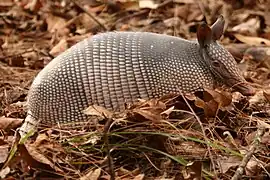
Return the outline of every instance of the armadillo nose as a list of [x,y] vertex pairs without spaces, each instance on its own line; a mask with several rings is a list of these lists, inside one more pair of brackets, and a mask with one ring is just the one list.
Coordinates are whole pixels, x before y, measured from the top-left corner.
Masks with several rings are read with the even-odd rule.
[[245,96],[251,96],[255,94],[256,92],[254,88],[246,82],[242,83],[241,83],[235,86],[235,87],[239,92]]

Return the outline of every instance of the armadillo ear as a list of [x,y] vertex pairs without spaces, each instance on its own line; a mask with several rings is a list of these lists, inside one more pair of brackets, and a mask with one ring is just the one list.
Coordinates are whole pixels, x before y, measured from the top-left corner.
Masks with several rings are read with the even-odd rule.
[[197,33],[197,38],[199,43],[201,47],[202,48],[203,48],[207,45],[211,43],[212,39],[212,31],[210,27],[204,22],[202,23],[198,26]]
[[225,21],[223,16],[221,14],[216,21],[211,27],[212,31],[212,38],[214,41],[220,39],[220,38],[223,34],[224,27]]

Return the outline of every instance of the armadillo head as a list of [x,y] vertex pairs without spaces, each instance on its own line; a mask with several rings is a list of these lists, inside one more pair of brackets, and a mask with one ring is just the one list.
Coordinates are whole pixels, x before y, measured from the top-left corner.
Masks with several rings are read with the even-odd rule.
[[223,32],[224,24],[224,19],[221,15],[214,24],[210,27],[204,23],[199,26],[197,32],[197,36],[200,47],[201,54],[205,62],[210,69],[215,78],[222,82],[228,86],[233,88],[233,89],[238,91],[244,95],[253,95],[255,92],[254,88],[251,87],[241,74],[236,62],[232,55],[224,48],[216,42],[222,36]]

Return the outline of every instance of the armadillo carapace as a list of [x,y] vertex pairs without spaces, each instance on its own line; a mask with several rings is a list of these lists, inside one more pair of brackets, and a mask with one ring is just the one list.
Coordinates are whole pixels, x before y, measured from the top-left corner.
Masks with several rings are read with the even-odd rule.
[[81,112],[89,106],[95,104],[109,109],[118,110],[123,109],[125,102],[131,103],[135,101],[139,98],[147,99],[164,95],[169,93],[190,92],[201,90],[205,87],[209,88],[213,88],[217,81],[222,82],[228,86],[233,87],[245,95],[253,94],[254,90],[247,83],[240,73],[236,63],[231,54],[215,41],[222,37],[224,21],[221,16],[210,28],[206,23],[199,26],[197,32],[198,41],[189,41],[176,37],[146,32],[113,32],[103,33],[93,36],[78,43],[51,61],[38,75],[35,79],[29,92],[28,99],[28,114],[24,124],[21,128],[21,133],[27,132],[31,127],[36,126],[39,120],[46,124],[53,125],[57,123],[68,123],[81,121],[85,121],[89,118]]

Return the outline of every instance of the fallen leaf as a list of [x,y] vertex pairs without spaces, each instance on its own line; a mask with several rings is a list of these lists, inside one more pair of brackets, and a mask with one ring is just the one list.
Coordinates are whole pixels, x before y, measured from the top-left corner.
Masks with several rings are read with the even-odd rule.
[[144,180],[145,175],[144,174],[140,174],[136,176],[135,176],[133,180]]
[[5,144],[7,145],[4,145],[0,146],[0,163],[4,163],[6,160],[9,154],[9,145]]
[[173,111],[174,110],[174,106],[171,107],[161,113],[161,115],[164,115],[168,117]]
[[46,22],[48,26],[47,25],[47,30],[52,33],[54,33],[56,31],[64,31],[62,30],[67,28],[65,28],[66,24],[66,20],[60,17],[52,15],[53,14],[49,14],[46,19]]
[[259,18],[254,18],[250,19],[242,23],[237,25],[232,28],[232,31],[243,34],[256,35],[257,35],[258,30],[262,27],[260,27],[260,22]]
[[[223,156],[223,157],[218,158],[217,161],[219,162],[221,173],[225,173],[231,168],[236,168],[241,162],[241,158],[234,156],[232,156],[228,158]],[[224,159],[221,159],[222,158]]]
[[108,110],[105,108],[100,106],[94,105],[90,106],[87,109],[83,110],[83,113],[87,115],[97,116],[100,117],[104,118],[104,116],[107,118],[111,118],[113,117],[113,113]]
[[162,120],[162,118],[160,114],[160,113],[153,111],[150,110],[152,109],[145,109],[147,110],[141,109],[134,109],[133,112],[140,115],[144,117],[145,119],[150,120],[153,122],[157,122]]
[[245,172],[247,176],[255,176],[259,174],[260,170],[261,169],[258,161],[257,161],[253,158],[251,158],[248,162],[245,168]]
[[25,59],[24,61],[24,58],[20,55],[16,56],[12,56],[9,60],[9,65],[11,66],[20,67],[24,67],[25,66],[24,63]]
[[187,4],[191,4],[195,3],[194,0],[174,0],[174,3],[180,3]]
[[[8,167],[3,168],[5,169],[0,169],[0,177],[1,179],[5,179],[8,174],[9,174],[11,169]],[[6,180],[7,180],[7,179],[6,178]]]
[[49,53],[53,56],[55,57],[62,53],[63,52],[68,49],[68,44],[65,38],[63,38],[57,43],[59,44],[57,44],[53,47]]
[[42,154],[37,151],[37,150],[33,145],[29,144],[20,144],[19,143],[18,148],[19,153],[20,151],[21,157],[30,167],[45,170],[51,171],[54,170],[57,172],[63,172],[62,170],[57,167],[46,157]]
[[225,107],[231,104],[232,100],[232,96],[231,93],[223,91],[220,92],[213,90],[205,88],[205,93],[209,93],[216,102],[218,103],[219,107]]
[[256,37],[246,36],[239,34],[234,34],[235,37],[240,41],[247,44],[252,45],[260,46],[261,45],[265,45],[270,46],[270,40],[264,39],[265,38]]
[[98,180],[101,173],[101,168],[97,168],[97,169],[91,171],[84,176],[79,179],[81,180]]
[[158,8],[158,4],[157,4],[152,0],[139,0],[139,7],[142,8],[157,9]]
[[263,90],[263,95],[270,104],[270,90],[265,90],[264,92]]
[[211,100],[207,102],[206,102],[199,98],[198,97],[195,101],[195,105],[198,107],[203,109],[204,111],[205,116],[208,117],[215,117],[216,115],[216,113],[218,109],[218,104],[215,100]]
[[28,9],[28,10],[36,12],[39,11],[42,6],[42,2],[41,4],[40,0],[30,0],[32,1],[28,1],[28,2],[24,7],[24,9]]
[[126,10],[124,11],[139,11],[140,7],[138,1],[127,1],[125,2],[121,2],[121,8],[124,9]]
[[23,119],[16,118],[0,117],[0,129],[5,130],[11,129],[15,129],[21,125],[23,121]]

